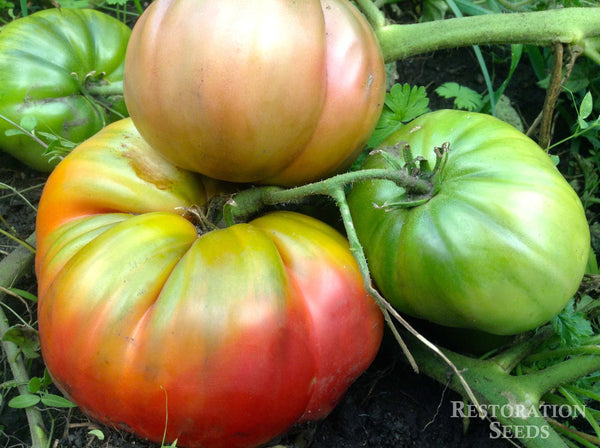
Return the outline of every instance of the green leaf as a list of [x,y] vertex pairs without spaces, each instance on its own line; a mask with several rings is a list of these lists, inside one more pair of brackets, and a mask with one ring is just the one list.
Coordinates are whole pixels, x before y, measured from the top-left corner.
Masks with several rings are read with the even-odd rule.
[[41,402],[45,405],[49,407],[66,408],[77,407],[77,405],[69,400],[61,396],[53,394],[44,394],[41,398]]
[[105,439],[105,436],[103,432],[99,429],[93,429],[89,431],[88,434],[94,436],[100,440],[102,440],[101,441]]
[[572,299],[568,306],[552,320],[552,324],[556,333],[560,338],[562,346],[573,347],[579,345],[582,340],[590,336],[594,333],[590,322],[584,313],[577,311],[574,306],[574,302]]
[[8,137],[18,135],[27,135],[26,133],[19,129],[14,129],[14,128],[12,129],[8,129],[3,133]]
[[27,115],[21,118],[20,125],[21,127],[28,131],[33,131],[37,125],[37,120],[35,116],[31,115]]
[[28,359],[34,359],[40,356],[39,352],[40,348],[39,341],[39,337],[37,331],[30,326],[24,325],[15,325],[7,330],[1,340],[12,342],[17,345]]
[[46,387],[52,384],[53,382],[52,378],[47,368],[45,369],[44,370],[44,374],[42,378],[41,378],[43,387]]
[[42,386],[42,382],[41,378],[37,377],[32,377],[29,382],[28,385],[28,390],[33,394],[37,393],[41,388]]
[[411,86],[408,84],[395,84],[386,96],[384,107],[378,123],[375,130],[368,143],[369,148],[376,148],[388,137],[401,127],[405,123],[429,111],[429,98],[424,87]]
[[581,129],[585,129],[590,125],[584,120],[589,117],[593,110],[593,100],[591,92],[588,91],[584,97],[581,103],[579,110],[578,120],[578,124]]
[[448,99],[454,99],[454,104],[456,108],[471,111],[480,110],[483,105],[483,99],[482,95],[472,89],[454,82],[448,82],[439,86],[435,91],[439,95]]
[[424,0],[423,5],[422,11],[421,15],[419,19],[420,22],[427,22],[432,21],[441,20],[445,18],[448,7],[446,0]]
[[590,91],[588,91],[584,97],[581,104],[580,109],[580,115],[583,119],[588,118],[591,113],[593,109],[593,100],[592,95]]
[[37,296],[34,295],[27,291],[17,288],[9,288],[9,291],[14,293],[20,296],[21,297],[31,301],[35,303],[37,303]]
[[39,395],[29,394],[22,394],[12,399],[8,402],[8,406],[12,408],[21,409],[31,407],[36,405],[40,402],[41,398]]

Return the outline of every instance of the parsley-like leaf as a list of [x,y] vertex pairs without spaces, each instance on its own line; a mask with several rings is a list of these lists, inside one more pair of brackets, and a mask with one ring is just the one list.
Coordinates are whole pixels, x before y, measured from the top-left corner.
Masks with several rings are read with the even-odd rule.
[[590,322],[584,313],[575,310],[573,299],[563,311],[556,316],[552,321],[552,324],[556,333],[560,338],[562,346],[573,347],[579,345],[581,341],[590,336],[594,333]]
[[482,95],[472,89],[454,82],[448,82],[439,86],[435,91],[439,95],[448,99],[454,99],[454,104],[456,108],[471,111],[480,110],[484,103]]
[[429,98],[424,87],[411,86],[408,84],[395,84],[386,95],[385,104],[375,130],[368,143],[368,147],[373,148],[377,147],[388,137],[401,127],[405,123],[429,111]]

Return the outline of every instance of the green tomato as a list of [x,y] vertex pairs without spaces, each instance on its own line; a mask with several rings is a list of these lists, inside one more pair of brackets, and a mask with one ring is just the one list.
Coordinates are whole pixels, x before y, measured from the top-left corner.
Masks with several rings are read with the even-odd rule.
[[129,27],[112,17],[95,10],[61,8],[44,10],[16,20],[5,26],[0,33],[0,148],[35,169],[41,171],[50,171],[60,161],[60,148],[65,152],[78,143],[88,138],[110,122],[128,115],[123,99],[122,86],[125,53],[130,33]]
[[[559,172],[547,154],[534,142],[512,126],[488,115],[450,110],[441,110],[421,116],[392,135],[384,144],[402,146],[408,143],[414,157],[423,156],[431,168],[435,162],[434,147],[450,142],[445,168],[438,175],[439,191],[425,203],[407,209],[392,204],[407,200],[406,191],[390,181],[371,181],[357,184],[349,196],[349,203],[359,238],[363,245],[374,280],[386,298],[401,312],[446,326],[470,328],[501,335],[515,334],[534,328],[548,321],[562,309],[578,288],[584,272],[590,246],[590,234],[583,207],[577,195]],[[366,161],[366,168],[389,168],[391,162],[380,154],[372,154]]]

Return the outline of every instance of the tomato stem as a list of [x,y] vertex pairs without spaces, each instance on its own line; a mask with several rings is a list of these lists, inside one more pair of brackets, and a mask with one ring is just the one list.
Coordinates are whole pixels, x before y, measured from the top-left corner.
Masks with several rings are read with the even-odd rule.
[[[27,245],[20,246],[0,262],[0,287],[7,288],[11,286],[15,280],[19,278],[30,269],[34,258],[34,254],[30,249],[35,243],[35,235],[31,235],[26,241]],[[26,367],[19,348],[17,345],[10,341],[1,340],[9,327],[9,322],[1,306],[0,308],[0,338],[2,348],[5,354],[18,389],[21,394],[29,394],[28,387],[29,379]],[[49,444],[44,423],[41,413],[34,405],[25,409],[30,431],[32,441],[31,448],[46,448]],[[0,291],[0,300],[4,294]]]
[[[476,45],[511,44],[527,44],[543,46],[551,46],[556,43],[571,45],[580,44],[585,48],[591,39],[600,36],[600,7],[567,8],[523,13],[493,14],[457,18],[412,24],[395,24],[374,28],[382,49],[385,61],[389,62],[437,50]],[[588,45],[593,50],[593,45]]]
[[357,5],[366,17],[369,22],[375,31],[385,25],[385,16],[381,10],[377,7],[373,0],[356,0]]
[[377,179],[394,181],[419,199],[433,196],[434,189],[430,180],[412,176],[404,170],[382,169],[367,169],[343,173],[330,178],[300,186],[286,189],[281,187],[269,186],[248,189],[235,194],[231,200],[224,206],[224,218],[227,225],[231,225],[236,222],[247,221],[249,217],[261,211],[267,206],[282,204],[299,203],[306,197],[318,195],[331,196],[338,189],[355,182]]
[[[553,374],[546,369],[532,374],[516,376],[505,370],[492,359],[486,360],[472,358],[444,349],[444,353],[460,371],[487,413],[488,418],[492,417],[507,428],[526,429],[532,433],[536,433],[537,437],[524,437],[519,441],[528,448],[565,448],[566,445],[558,433],[550,428],[547,420],[539,409],[540,401],[544,389],[554,384],[560,384],[555,381],[544,380],[544,374]],[[407,343],[420,368],[423,373],[459,393],[465,395],[464,386],[455,375],[449,378],[446,364],[417,341],[407,335]],[[583,376],[600,363],[600,357],[594,360],[584,360],[585,368],[577,369],[577,374]],[[554,375],[554,378],[564,380],[566,375]],[[461,410],[459,412],[468,412],[467,417],[473,416],[472,412]],[[543,387],[538,386],[535,381],[542,381]],[[575,367],[575,361],[569,368]],[[496,431],[503,431],[496,426]]]

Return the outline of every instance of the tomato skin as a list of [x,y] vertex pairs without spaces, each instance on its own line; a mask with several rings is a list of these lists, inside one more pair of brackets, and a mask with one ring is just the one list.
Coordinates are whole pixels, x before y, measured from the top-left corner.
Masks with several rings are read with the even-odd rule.
[[[0,114],[18,124],[24,116],[33,116],[37,122],[35,130],[60,136],[75,143],[81,142],[100,130],[105,124],[128,115],[122,94],[109,94],[96,97],[93,103],[82,94],[82,90],[92,85],[108,85],[122,82],[126,47],[131,31],[127,26],[111,16],[95,10],[62,8],[43,10],[11,22],[2,28],[0,35]],[[5,135],[6,130],[15,131],[15,126],[0,118],[0,149],[10,154],[36,170],[49,172],[60,160],[44,153],[45,148],[27,135]],[[38,138],[48,143],[47,139],[38,133]],[[117,111],[120,115],[112,113],[111,109]]]
[[[435,157],[433,148],[449,141],[451,147],[441,179],[440,192],[424,204],[410,209],[375,208],[403,199],[403,189],[388,181],[365,182],[355,186],[348,197],[359,239],[364,247],[375,283],[387,299],[402,312],[443,325],[475,329],[494,334],[509,335],[535,328],[549,320],[562,309],[578,288],[584,272],[590,246],[589,228],[580,200],[546,154],[530,139],[509,125],[488,115],[446,110],[441,110],[421,116],[391,136],[385,144],[409,143],[414,157],[424,156],[433,168]],[[366,168],[389,166],[380,154],[369,157]]]
[[127,105],[136,126],[145,139],[177,165],[212,177],[229,181],[296,185],[319,179],[345,168],[363,147],[374,128],[382,108],[385,92],[385,68],[377,40],[363,16],[347,0],[309,0],[301,2],[270,0],[258,3],[240,0],[206,1],[159,0],[151,4],[135,25],[126,56],[124,91]]
[[369,365],[379,348],[383,326],[380,310],[364,289],[360,273],[346,241],[339,233],[318,220],[294,212],[273,212],[246,223],[198,235],[195,226],[183,216],[182,207],[204,204],[208,197],[227,186],[175,167],[143,141],[129,119],[111,124],[70,153],[51,174],[44,190],[38,212],[36,270],[39,282],[39,326],[43,358],[58,387],[90,416],[158,442],[162,440],[168,406],[167,439],[185,447],[228,448],[257,446],[282,433],[298,421],[321,419],[330,412],[351,382]]

